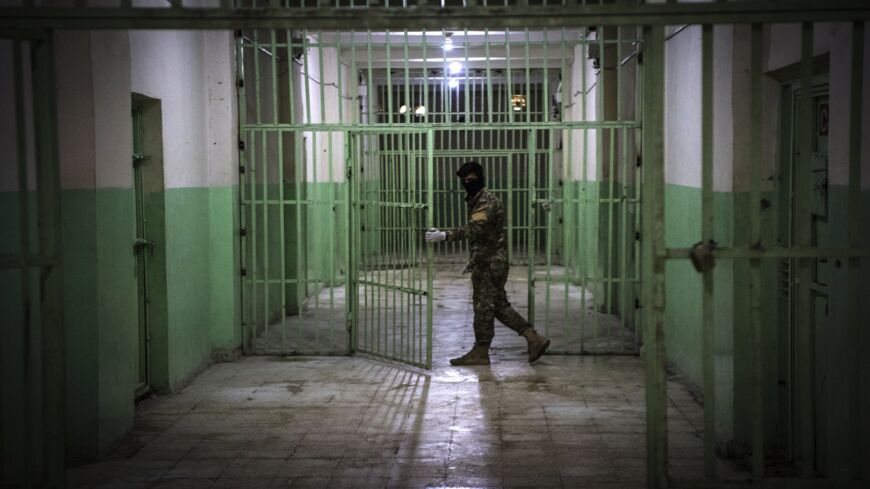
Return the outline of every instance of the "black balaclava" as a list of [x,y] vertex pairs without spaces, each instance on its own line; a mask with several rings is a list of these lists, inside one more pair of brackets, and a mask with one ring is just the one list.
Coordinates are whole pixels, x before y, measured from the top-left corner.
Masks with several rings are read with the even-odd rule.
[[472,173],[476,174],[478,178],[467,182],[463,180],[462,184],[466,191],[468,198],[473,198],[485,185],[485,179],[482,166],[477,161],[470,161],[465,163],[457,170],[456,174],[459,178],[464,179],[468,175]]

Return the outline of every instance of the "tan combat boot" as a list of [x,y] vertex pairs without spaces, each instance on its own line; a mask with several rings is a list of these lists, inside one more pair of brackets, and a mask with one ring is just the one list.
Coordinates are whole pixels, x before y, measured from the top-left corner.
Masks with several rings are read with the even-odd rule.
[[489,345],[481,345],[475,344],[469,352],[462,356],[450,360],[451,365],[463,366],[482,365],[490,365],[490,360],[488,352],[489,349]]
[[529,328],[521,334],[526,338],[528,345],[529,363],[535,362],[537,360],[542,356],[550,345],[550,341],[549,339],[538,334],[534,328]]

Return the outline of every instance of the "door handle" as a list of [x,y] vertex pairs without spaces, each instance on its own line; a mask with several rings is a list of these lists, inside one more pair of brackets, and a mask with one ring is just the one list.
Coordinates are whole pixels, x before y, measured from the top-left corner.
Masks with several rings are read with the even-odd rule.
[[138,238],[134,240],[133,246],[134,252],[138,251],[144,248],[148,248],[149,252],[153,252],[156,246],[156,242],[152,240],[142,239],[143,238]]

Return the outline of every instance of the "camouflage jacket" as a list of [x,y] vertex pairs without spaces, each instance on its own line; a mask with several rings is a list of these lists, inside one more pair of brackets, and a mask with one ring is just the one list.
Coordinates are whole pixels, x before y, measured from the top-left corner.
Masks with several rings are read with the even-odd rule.
[[485,187],[467,202],[469,220],[464,226],[447,231],[447,240],[452,241],[468,239],[470,246],[470,259],[469,264],[473,266],[498,261],[506,262],[508,257],[507,250],[506,215],[501,201]]

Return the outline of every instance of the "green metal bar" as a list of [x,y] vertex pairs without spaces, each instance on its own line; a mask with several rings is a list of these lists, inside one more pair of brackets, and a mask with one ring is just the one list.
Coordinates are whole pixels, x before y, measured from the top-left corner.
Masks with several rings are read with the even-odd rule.
[[[266,156],[267,152],[267,134],[261,134],[259,139],[262,153],[262,179],[261,183],[262,189],[262,198],[260,202],[263,220],[263,275],[265,279],[270,279],[269,252],[269,208],[266,199],[268,192],[269,185],[268,180],[268,160]],[[270,326],[270,291],[268,285],[264,285],[263,292],[264,332],[268,333]]]
[[[642,201],[644,176],[641,151],[637,157],[637,162],[635,166],[635,202],[641,203],[636,208],[634,224],[635,231],[642,231],[642,212],[643,208]],[[636,118],[643,119],[644,95],[644,68],[642,63],[636,62],[636,95],[635,106],[637,111]],[[636,238],[633,242],[633,251],[635,258],[635,264],[634,277],[640,279],[642,275],[642,242]],[[643,312],[638,313],[636,306],[634,317],[636,322],[635,327],[635,348],[640,349],[640,338],[643,325]],[[633,130],[636,147],[642,148],[642,130]],[[642,44],[639,44],[638,49],[642,51]]]
[[[861,164],[863,89],[865,26],[863,22],[854,22],[852,26],[849,129],[848,219],[849,247],[858,248],[861,244],[861,223],[866,221],[866,216],[862,216],[860,208],[862,169]],[[850,475],[854,479],[860,479],[863,466],[861,459],[863,424],[860,409],[861,376],[854,367],[848,373],[849,377],[846,381],[848,387],[848,397],[845,403],[848,407],[848,419],[852,428],[848,442],[848,452],[851,457]],[[848,276],[848,338],[854,339],[860,336],[861,322],[860,318],[861,298],[860,294],[861,286],[860,260],[852,257],[849,261]],[[860,365],[861,353],[858,341],[849,341],[848,362],[853,366]]]
[[[387,120],[388,124],[393,124],[393,96],[392,73],[391,62],[392,58],[391,54],[390,43],[386,43],[386,64],[387,84],[386,88],[387,108]],[[387,40],[392,35],[388,29],[385,34]]]
[[[21,349],[22,353],[21,371],[23,375],[23,389],[18,398],[22,408],[21,424],[25,434],[21,448],[22,471],[26,481],[30,483],[31,467],[33,422],[32,415],[34,408],[30,389],[36,385],[31,366],[32,337],[31,310],[32,306],[30,281],[31,271],[29,266],[31,258],[30,232],[30,208],[27,155],[27,124],[25,110],[24,72],[22,58],[23,42],[15,39],[12,43],[13,55],[13,68],[15,103],[17,167],[19,208],[19,255],[17,260],[20,264],[21,307],[22,327],[21,335],[22,341]],[[6,454],[5,446],[0,446]],[[0,437],[0,443],[6,440]],[[13,395],[6,398],[11,400]]]
[[[760,193],[762,146],[761,142],[763,51],[763,26],[757,23],[751,25],[751,58],[750,75],[751,81],[750,116],[750,247],[761,247],[761,203]],[[760,260],[750,260],[750,287],[751,291],[750,308],[750,320],[753,333],[752,349],[753,375],[752,418],[752,469],[754,477],[759,478],[764,477],[764,422],[763,399],[763,356],[761,309],[761,279]]]
[[[236,72],[238,89],[237,93],[239,130],[239,139],[244,140],[248,133],[241,129],[245,124],[247,115],[247,94],[244,82],[245,78],[244,72],[245,60],[243,43],[240,37],[236,41]],[[249,226],[248,221],[248,213],[251,207],[246,201],[248,201],[246,187],[247,174],[245,169],[250,166],[247,161],[247,152],[243,149],[239,149],[240,171],[239,179],[240,215],[240,229],[247,230]],[[251,353],[253,332],[250,320],[250,302],[245,294],[245,289],[243,285],[240,289],[242,313],[242,329],[243,349],[244,353]],[[240,242],[240,265],[242,269],[248,268],[247,257],[249,247],[247,233],[241,233]]]
[[[250,150],[251,176],[250,185],[252,202],[251,211],[252,220],[251,259],[251,272],[253,280],[256,281],[259,267],[257,257],[258,252],[257,205],[258,196],[256,187],[257,173],[257,146],[256,148],[257,135],[253,133],[249,133],[250,143]],[[262,123],[261,93],[259,52],[253,51],[254,77],[254,100],[255,118],[258,123]],[[255,325],[255,330],[258,334],[260,329],[257,323],[258,312],[256,309],[258,290],[253,286],[252,301],[253,321]],[[257,41],[258,31],[254,31],[253,36]],[[264,316],[264,323],[268,321]],[[265,199],[265,194],[260,197]]]
[[[393,292],[400,292],[405,294],[420,295],[427,296],[427,291],[394,283],[390,280],[383,282],[372,281],[363,279],[358,283],[369,285],[373,287],[381,288]],[[400,355],[395,355],[399,358],[407,358]],[[394,352],[399,350],[392,348]]]
[[[295,157],[294,168],[295,173],[296,213],[296,293],[297,314],[301,320],[303,312],[304,295],[307,288],[303,281],[303,269],[306,265],[303,259],[303,248],[305,244],[302,231],[303,201],[303,187],[307,165],[304,148],[305,139],[300,131],[294,134]],[[297,347],[298,351],[303,351],[303,321],[299,320],[297,324]]]
[[[813,321],[812,293],[810,287],[812,279],[812,262],[806,259],[798,260],[796,311],[796,342],[798,407],[797,411],[798,445],[798,455],[800,474],[804,477],[811,477],[815,471],[815,456],[813,371],[812,367],[813,351],[812,335]],[[801,69],[800,102],[798,126],[798,136],[800,154],[796,174],[797,195],[795,197],[796,203],[795,229],[796,246],[808,248],[812,246],[811,227],[811,183],[810,179],[812,142],[812,110],[813,106],[812,87],[813,23],[804,22],[801,31]]]
[[[427,246],[427,272],[426,327],[426,357],[425,368],[430,370],[432,365],[433,301],[433,280],[434,276],[433,263],[433,251],[432,246]],[[434,226],[433,176],[434,156],[433,158],[434,142],[434,132],[430,129],[427,133],[426,147],[427,153],[426,201],[427,203],[427,229]]]
[[660,26],[643,26],[644,49],[643,140],[645,201],[643,208],[643,262],[644,272],[643,295],[645,359],[646,367],[647,467],[647,484],[650,489],[664,488],[668,486],[667,465],[667,389],[665,373],[666,356],[664,338],[664,260],[662,256],[664,249],[664,71],[664,28]]
[[[524,129],[583,129],[640,128],[640,121],[588,121],[566,122],[537,122],[517,121],[515,122],[485,123],[415,123],[413,128],[421,130],[433,129],[437,131],[448,131],[454,129],[499,130]],[[275,124],[264,123],[260,124],[247,124],[241,129],[252,131],[271,131],[276,130],[285,131],[308,130],[323,132],[340,132],[344,130],[357,130],[372,133],[397,133],[402,132],[402,128],[385,123],[357,124],[335,124],[331,123],[303,124]]]
[[[407,243],[409,274],[408,281],[411,288],[417,288],[415,273],[418,267],[418,263],[416,239],[419,234],[418,212],[409,211],[410,217],[408,220],[410,225],[406,235]],[[417,135],[409,135],[409,159],[408,163],[409,167],[408,180],[406,186],[408,190],[408,196],[407,200],[411,202],[416,202],[418,197],[416,188],[417,180],[416,164],[417,160]],[[410,358],[413,362],[417,357],[416,340],[415,334],[416,328],[414,312],[416,301],[415,297],[410,299],[408,307],[408,316],[409,340],[411,354]]]
[[[356,170],[355,157],[356,148],[354,136],[346,131],[343,135],[345,151],[345,169],[346,173],[345,186],[345,199],[347,203],[344,210],[347,221],[347,236],[346,240],[347,250],[345,255],[346,261],[345,291],[346,301],[345,307],[346,325],[348,332],[348,352],[353,355],[359,348],[359,322],[358,318],[360,301],[358,279],[358,272],[359,254],[366,244],[359,240],[356,231],[358,224],[357,204],[354,202],[356,194],[354,189],[358,179],[353,175]],[[352,100],[358,100],[356,97],[357,83],[351,83]],[[357,74],[354,60],[351,60],[351,74]],[[356,109],[351,114],[352,119],[356,119]],[[355,50],[353,44],[351,50]]]
[[[786,258],[797,259],[842,258],[863,258],[870,257],[870,249],[864,248],[833,247],[798,246],[789,248],[758,249],[747,247],[719,247],[712,252],[715,259],[782,259]],[[665,259],[690,259],[691,248],[666,248],[665,253]]]
[[40,319],[42,342],[39,352],[41,363],[41,405],[43,450],[41,464],[46,485],[52,487],[63,487],[65,479],[65,360],[63,308],[63,285],[61,219],[59,163],[57,140],[57,115],[54,72],[55,62],[54,39],[30,43],[33,63],[33,112],[35,125],[36,173],[39,224],[38,229],[38,248],[45,256],[50,257],[51,263],[40,270],[39,285],[41,294]]
[[[305,115],[303,120],[309,124],[313,123],[311,112],[311,97],[309,63],[308,61],[310,49],[309,35],[308,30],[304,30],[302,43],[303,51],[302,59],[303,61],[304,88],[305,100]],[[261,120],[258,116],[258,121],[262,121]]]
[[[490,53],[489,29],[485,29],[484,34],[485,64],[486,75],[487,101],[488,115],[487,120],[489,123],[493,123],[493,100],[492,77]],[[480,122],[484,122],[482,117]],[[509,236],[509,243],[510,241],[510,233]]]
[[[535,323],[535,288],[536,286],[534,274],[536,241],[533,223],[536,222],[537,215],[536,204],[534,196],[536,185],[536,167],[535,156],[531,151],[528,155],[529,162],[528,167],[529,190],[528,214],[529,224],[527,238],[527,244],[528,262],[527,271],[528,293],[528,315],[531,322]],[[532,130],[527,133],[527,145],[530,150],[537,146],[536,139],[536,132]]]
[[[701,239],[706,243],[713,239],[713,85],[714,80],[713,51],[713,26],[708,24],[702,27],[702,187],[701,210]],[[704,453],[705,477],[712,478],[716,476],[716,386],[715,381],[713,311],[713,270],[708,270],[703,273],[702,317],[702,359],[704,407]]]
[[197,8],[187,7],[163,8],[13,7],[0,7],[0,27],[8,29],[176,29],[301,28],[339,30],[354,26],[373,30],[402,29],[412,24],[417,29],[439,29],[447,23],[456,29],[478,29],[496,26],[538,28],[572,27],[579,25],[634,25],[729,24],[745,22],[747,18],[766,23],[800,22],[810,20],[825,22],[869,19],[866,4],[859,0],[832,0],[822,3],[806,0],[776,2],[768,0],[756,2],[735,2],[648,4],[614,4],[524,5],[513,5],[508,8],[418,6],[414,8],[345,8],[325,7],[287,8]]

